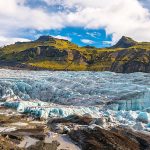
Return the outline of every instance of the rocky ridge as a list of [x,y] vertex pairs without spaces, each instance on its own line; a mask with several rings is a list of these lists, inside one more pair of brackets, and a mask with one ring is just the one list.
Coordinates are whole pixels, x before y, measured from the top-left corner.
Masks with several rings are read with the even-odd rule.
[[43,69],[54,70],[58,70],[87,71],[109,71],[125,73],[138,72],[150,72],[150,43],[142,42],[137,42],[132,39],[128,37],[123,36],[115,45],[109,48],[97,48],[89,46],[81,47],[66,40],[58,39],[54,38],[50,36],[41,36],[37,40],[29,42],[18,42],[12,45],[5,46],[0,49],[0,66],[8,68],[8,67],[13,68],[30,69],[39,70]]

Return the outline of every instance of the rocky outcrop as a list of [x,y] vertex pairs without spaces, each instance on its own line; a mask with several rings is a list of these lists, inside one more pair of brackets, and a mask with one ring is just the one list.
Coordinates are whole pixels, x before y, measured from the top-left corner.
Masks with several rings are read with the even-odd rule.
[[0,136],[0,149],[3,150],[24,150],[18,147],[7,138],[5,138],[2,136]]
[[52,143],[45,143],[42,141],[40,141],[35,144],[37,145],[33,145],[27,148],[26,150],[38,150],[36,149],[43,150],[57,150],[59,145],[60,145],[58,141],[52,141]]
[[19,58],[20,56],[20,60],[18,61],[26,61],[36,59],[34,60],[43,59],[47,59],[45,58],[51,59],[57,61],[66,61],[68,56],[68,52],[66,50],[62,51],[59,50],[52,46],[39,46],[35,48],[31,48],[21,52],[16,55],[16,58]]
[[131,38],[125,36],[121,36],[123,37],[112,47],[115,48],[127,48],[133,46],[137,44],[138,43]]
[[114,129],[111,131],[106,130],[98,127],[93,128],[95,129],[83,129],[75,130],[73,131],[69,134],[72,139],[73,140],[77,142],[82,149],[83,150],[149,150],[150,148],[150,136],[140,133],[135,132],[129,129]]
[[114,62],[112,64],[110,71],[117,72],[127,73],[136,72],[150,72],[150,51],[142,50],[133,49],[131,50],[125,49],[127,50],[123,50],[116,53],[116,57]]
[[51,36],[41,36],[35,41],[38,42],[44,42],[48,41],[51,42],[55,42],[55,39]]

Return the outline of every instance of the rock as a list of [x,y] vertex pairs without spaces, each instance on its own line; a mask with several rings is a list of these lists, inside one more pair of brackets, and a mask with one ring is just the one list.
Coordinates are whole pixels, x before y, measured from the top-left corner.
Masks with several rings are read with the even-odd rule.
[[50,119],[48,122],[48,124],[57,123],[76,123],[82,125],[89,125],[90,123],[93,119],[91,115],[90,114],[86,114],[82,116],[76,115],[70,115],[64,118],[60,118]]
[[93,118],[90,114],[86,113],[87,114],[84,114],[82,118],[83,122],[85,122],[85,124],[89,124],[93,119]]
[[71,131],[70,128],[69,128],[66,126],[64,126],[64,132],[68,132],[67,133]]
[[57,150],[59,145],[61,144],[57,141],[52,141],[52,143],[44,143],[43,141],[39,141],[39,143],[38,141],[36,145],[33,145],[27,148],[27,150],[38,150],[36,149],[43,150]]
[[15,145],[17,144],[12,143],[12,142],[8,137],[6,140],[6,137],[0,136],[0,150],[23,150]]
[[82,150],[146,150],[150,149],[150,135],[146,135],[141,133],[136,133],[131,130],[127,129],[118,129],[113,131],[109,131],[101,128],[95,127],[94,129],[90,128],[86,129],[80,129],[75,131],[71,131],[68,135],[72,138],[71,139],[78,143]]
[[[81,71],[85,70],[92,71],[111,71],[127,73],[136,72],[150,72],[150,61],[149,57],[150,51],[149,52],[150,47],[150,43],[146,42],[146,43],[137,42],[132,39],[128,37],[123,36],[117,43],[117,44],[109,48],[113,50],[108,52],[108,49],[102,49],[102,51],[96,48],[89,46],[84,47],[80,47],[66,40],[54,38],[50,36],[40,36],[38,40],[22,43],[20,42],[13,45],[14,49],[12,54],[11,52],[11,57],[5,56],[5,52],[6,54],[10,48],[6,46],[0,49],[3,52],[0,57],[1,63],[0,62],[1,67],[7,67],[15,69],[22,68],[38,70],[46,69],[50,70],[54,69],[55,70],[68,70]],[[74,64],[70,66],[70,60],[73,60]],[[45,64],[40,60],[47,60]],[[63,65],[66,64],[62,69],[59,64]],[[29,63],[32,58],[33,63]],[[92,49],[91,53],[87,52]],[[33,62],[36,60],[38,63]],[[53,62],[55,64],[55,68],[54,66]],[[33,45],[30,44],[33,43]],[[84,51],[84,53],[81,52]],[[64,47],[65,44],[65,49]],[[42,62],[42,67],[41,65]]]
[[149,113],[145,112],[140,112],[136,120],[140,122],[146,123],[150,122],[150,117]]
[[54,38],[51,36],[41,36],[36,40],[41,42],[44,41],[44,42],[47,41],[54,41]]
[[115,118],[114,117],[110,115],[108,118],[108,121],[111,122],[115,122]]
[[97,127],[101,128],[102,127],[95,124],[91,124],[91,125],[87,127],[90,129],[95,129],[93,128]]
[[102,127],[106,127],[107,126],[106,119],[105,117],[103,117],[96,119],[96,122],[95,123],[100,126]]
[[63,134],[64,132],[64,128],[61,124],[57,124],[53,129],[56,133]]
[[112,47],[115,48],[127,48],[133,46],[137,44],[137,42],[132,39],[132,38],[124,36],[122,36],[122,38],[116,43],[117,44]]

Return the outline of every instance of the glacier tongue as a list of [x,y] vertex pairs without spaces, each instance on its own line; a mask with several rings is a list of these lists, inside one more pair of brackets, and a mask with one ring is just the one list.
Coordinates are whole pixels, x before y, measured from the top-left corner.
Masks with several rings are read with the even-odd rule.
[[10,70],[0,69],[0,105],[5,105],[5,106],[17,109],[18,112],[24,113],[28,113],[35,116],[44,118],[53,117],[66,117],[73,114],[81,115],[88,114],[95,118],[99,118],[102,116],[113,116],[119,124],[133,126],[134,129],[150,130],[150,74],[143,73],[121,74],[114,73],[110,72],[61,72],[39,71],[34,71]]
[[110,108],[114,110],[144,110],[150,107],[150,74],[143,73],[123,74],[118,74],[110,72],[59,72],[41,71],[37,71],[39,72],[33,71],[10,70],[0,69],[0,99],[4,100],[12,98],[17,97],[23,100],[38,99],[42,101],[55,103],[60,104],[82,106],[91,106],[100,105],[108,103]]

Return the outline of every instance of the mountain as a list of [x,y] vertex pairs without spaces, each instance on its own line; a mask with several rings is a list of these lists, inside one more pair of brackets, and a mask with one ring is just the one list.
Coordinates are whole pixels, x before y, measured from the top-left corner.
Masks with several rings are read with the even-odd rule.
[[38,69],[59,70],[67,70],[80,71],[84,70],[95,71],[111,71],[124,73],[137,72],[150,72],[150,42],[137,42],[128,37],[123,36],[117,43],[117,44],[109,48],[97,48],[89,46],[81,47],[69,41],[61,39],[54,38],[50,36],[40,36],[37,40],[28,42],[18,42],[14,44],[6,46],[0,48],[0,67],[2,67],[33,69],[40,70]]
[[137,42],[132,39],[132,38],[124,36],[122,36],[122,38],[112,47],[115,48],[126,48],[137,45],[139,43]]

